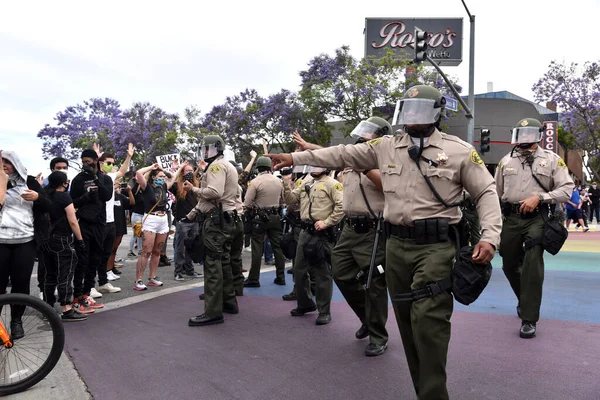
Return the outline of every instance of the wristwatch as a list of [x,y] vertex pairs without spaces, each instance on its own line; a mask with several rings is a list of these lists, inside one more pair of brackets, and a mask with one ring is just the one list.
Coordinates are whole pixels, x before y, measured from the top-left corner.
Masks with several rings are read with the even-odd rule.
[[544,198],[542,194],[538,194],[538,198],[541,204],[544,200]]

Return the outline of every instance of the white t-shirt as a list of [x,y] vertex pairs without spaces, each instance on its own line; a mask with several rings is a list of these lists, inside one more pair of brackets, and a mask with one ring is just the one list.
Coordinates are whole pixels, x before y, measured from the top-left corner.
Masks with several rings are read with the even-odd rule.
[[[106,223],[110,223],[114,222],[114,208],[115,196],[114,187],[113,185],[113,189],[111,199],[106,202]],[[114,181],[116,180],[117,174],[118,173],[107,173],[107,174],[112,180],[114,185]]]

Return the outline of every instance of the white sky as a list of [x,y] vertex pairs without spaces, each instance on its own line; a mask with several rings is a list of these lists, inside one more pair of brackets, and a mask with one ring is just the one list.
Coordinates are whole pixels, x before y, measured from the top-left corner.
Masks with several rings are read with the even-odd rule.
[[[246,1],[108,1],[99,2],[59,1],[4,2],[0,14],[0,149],[16,150],[32,174],[42,171],[47,174],[48,161],[43,160],[37,132],[60,111],[92,97],[110,97],[119,101],[125,110],[135,101],[147,101],[169,112],[183,113],[185,107],[194,104],[204,113],[245,88],[254,88],[265,97],[284,88],[296,91],[300,83],[299,73],[315,55],[325,52],[331,54],[342,45],[349,45],[354,56],[361,57],[364,51],[364,18],[369,17],[401,18],[422,17],[463,18],[463,63],[458,67],[444,67],[445,72],[457,77],[466,95],[468,88],[469,21],[460,0],[392,1],[373,2],[329,0],[293,2],[264,0]],[[600,0],[580,0],[569,2],[554,0],[506,0],[502,2],[483,0],[465,0],[471,12],[476,16],[476,52],[475,93],[485,93],[487,81],[493,81],[495,91],[506,90],[532,100],[531,87],[546,71],[551,60],[582,62],[600,59],[600,48],[597,44],[597,19],[600,14]]]

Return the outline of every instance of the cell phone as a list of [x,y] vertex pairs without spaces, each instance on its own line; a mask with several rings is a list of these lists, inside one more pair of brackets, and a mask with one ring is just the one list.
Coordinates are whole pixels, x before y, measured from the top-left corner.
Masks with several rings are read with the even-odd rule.
[[87,188],[87,192],[97,191],[98,190],[98,186],[90,186]]
[[127,183],[121,183],[120,186],[121,190],[125,190],[129,187]]

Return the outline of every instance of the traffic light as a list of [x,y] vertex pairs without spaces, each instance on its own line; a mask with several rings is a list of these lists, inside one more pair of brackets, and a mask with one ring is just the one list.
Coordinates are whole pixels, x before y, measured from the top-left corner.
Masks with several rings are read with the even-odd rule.
[[428,47],[427,40],[428,42],[428,33],[425,31],[415,29],[414,34],[414,63],[420,63],[426,61],[426,51]]
[[483,154],[490,151],[490,135],[491,133],[489,129],[481,129],[480,146],[480,153]]

